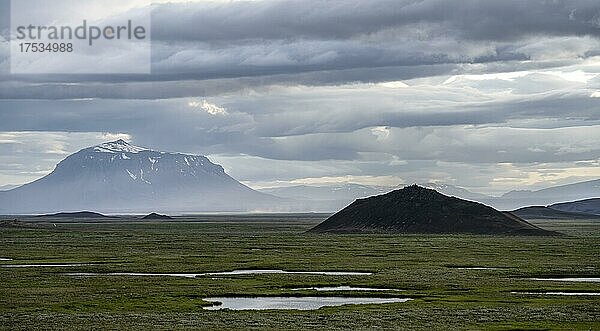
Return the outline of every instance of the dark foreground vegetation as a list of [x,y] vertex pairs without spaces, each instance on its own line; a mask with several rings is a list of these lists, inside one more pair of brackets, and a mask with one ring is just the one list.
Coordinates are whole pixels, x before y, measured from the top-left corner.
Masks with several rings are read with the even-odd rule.
[[[561,237],[457,235],[325,235],[304,233],[327,217],[323,215],[238,216],[180,217],[166,222],[113,220],[93,222],[45,222],[36,218],[36,227],[8,226],[0,228],[0,257],[13,260],[0,261],[0,328],[8,330],[31,329],[87,330],[92,329],[312,329],[486,329],[499,330],[522,329],[563,329],[600,330],[600,296],[555,296],[516,294],[510,292],[600,292],[600,283],[555,282],[530,280],[534,277],[600,277],[600,222],[583,220],[544,221],[534,223],[542,228],[568,234]],[[405,303],[332,307],[311,311],[206,311],[201,308],[210,304],[202,298],[230,296],[302,296],[332,296],[409,297],[415,299]],[[237,269],[278,269],[300,271],[313,270],[374,272],[369,276],[338,276],[283,274],[239,275],[194,278],[113,276],[76,277],[66,274],[76,272],[137,272],[170,273],[229,271]],[[318,292],[311,290],[293,291],[292,288],[341,285],[401,289],[401,292]],[[25,268],[5,267],[9,265],[91,263],[75,267]],[[471,267],[489,267],[494,269],[467,269]]]

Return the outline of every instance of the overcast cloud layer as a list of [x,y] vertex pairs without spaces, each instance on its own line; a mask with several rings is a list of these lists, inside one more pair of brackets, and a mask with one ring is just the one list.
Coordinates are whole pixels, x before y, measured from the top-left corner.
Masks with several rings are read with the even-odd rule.
[[204,154],[224,165],[229,174],[255,187],[350,182],[393,186],[403,183],[435,181],[464,186],[480,192],[498,193],[512,189],[535,188],[600,177],[600,3],[596,1],[383,1],[257,1],[166,3],[153,5],[153,75],[14,76],[7,73],[8,52],[6,39],[0,41],[0,63],[4,71],[0,79],[0,185],[25,183],[50,171],[58,160],[77,149],[118,136],[155,148]]

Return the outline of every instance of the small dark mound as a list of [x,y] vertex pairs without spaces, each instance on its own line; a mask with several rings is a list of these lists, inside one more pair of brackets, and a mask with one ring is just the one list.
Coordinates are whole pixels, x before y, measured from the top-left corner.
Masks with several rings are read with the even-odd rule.
[[156,213],[152,213],[150,214],[145,216],[141,219],[148,220],[164,220],[173,219],[173,218],[167,215],[164,215]]
[[420,233],[443,234],[460,233],[483,234],[520,235],[540,235],[551,236],[560,235],[559,233],[545,230],[535,226],[512,214],[501,212],[491,207],[478,203],[444,195],[434,190],[412,185],[386,194],[357,200],[353,203],[309,231],[315,233]]
[[117,218],[115,217],[107,216],[99,213],[86,211],[83,211],[79,212],[64,212],[53,214],[39,215],[35,217],[45,218],[43,217],[52,218]]
[[600,215],[595,215],[580,213],[572,212],[568,212],[557,210],[550,208],[542,206],[533,206],[529,207],[524,207],[510,212],[519,217],[526,219],[542,219],[565,220],[590,219],[596,218],[600,219]]

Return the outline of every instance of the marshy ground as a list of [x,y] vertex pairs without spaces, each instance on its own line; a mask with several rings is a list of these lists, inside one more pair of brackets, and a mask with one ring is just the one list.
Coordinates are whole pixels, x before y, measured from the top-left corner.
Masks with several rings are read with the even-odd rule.
[[[0,229],[0,329],[175,329],[179,328],[216,329],[394,329],[567,329],[600,330],[600,297],[596,295],[544,295],[548,292],[599,293],[600,283],[538,280],[532,278],[600,278],[600,222],[582,220],[534,222],[537,226],[566,233],[566,237],[507,237],[464,235],[317,235],[304,232],[324,219],[325,215],[187,216],[169,221],[112,220],[76,222],[69,220],[48,220],[31,227],[5,227]],[[229,297],[266,297],[323,297],[410,298],[414,300],[396,303],[326,307],[316,310],[214,311],[202,309],[213,304],[202,298]],[[112,273],[190,274],[216,273],[245,269],[268,270],[362,272],[355,275],[274,273],[207,275],[193,277],[108,275]],[[387,289],[391,291],[318,291],[310,288],[340,286]],[[59,265],[52,267],[5,267],[24,264]],[[101,275],[77,276],[73,273]]]

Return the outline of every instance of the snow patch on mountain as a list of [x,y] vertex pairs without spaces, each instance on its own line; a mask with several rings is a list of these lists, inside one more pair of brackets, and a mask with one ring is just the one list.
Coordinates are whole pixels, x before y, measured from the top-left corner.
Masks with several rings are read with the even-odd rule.
[[137,180],[137,176],[132,173],[129,169],[125,169],[126,171],[133,180]]
[[132,145],[128,143],[121,139],[113,142],[104,143],[94,147],[94,151],[101,153],[111,153],[115,154],[123,152],[136,154],[145,151],[149,151],[151,150],[141,147]]

